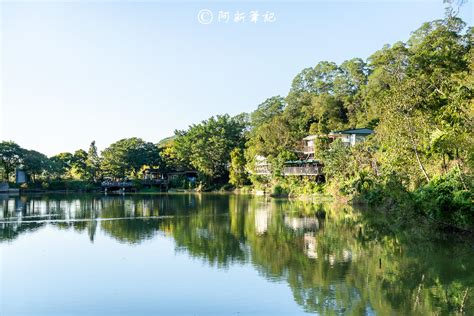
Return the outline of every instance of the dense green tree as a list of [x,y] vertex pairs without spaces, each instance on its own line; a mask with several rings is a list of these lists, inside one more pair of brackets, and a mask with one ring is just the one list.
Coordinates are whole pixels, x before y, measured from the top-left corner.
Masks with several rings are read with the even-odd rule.
[[311,106],[304,108],[309,122],[312,122],[309,129],[309,133],[314,134],[327,133],[333,130],[342,129],[347,122],[346,110],[342,101],[336,97],[326,94],[322,94],[312,98]]
[[323,160],[325,164],[325,173],[326,177],[335,181],[340,181],[348,178],[354,171],[351,165],[352,163],[351,157],[352,159],[350,148],[344,145],[339,139],[329,145],[329,149],[324,153]]
[[411,77],[428,82],[423,102],[427,109],[436,110],[446,104],[446,81],[450,78],[453,73],[466,70],[468,66],[465,56],[469,50],[468,36],[463,36],[462,31],[466,25],[463,21],[455,17],[425,23],[417,30],[413,33],[408,42],[409,57],[407,73]]
[[98,154],[97,148],[95,142],[96,141],[92,141],[89,147],[87,156],[86,163],[87,178],[91,181],[96,181],[100,178],[100,174],[101,160]]
[[158,147],[152,143],[146,142],[139,138],[129,138],[120,140],[112,144],[102,152],[102,168],[104,175],[118,178],[131,177],[138,177],[139,170],[145,165],[150,166],[154,166],[161,163]]
[[8,181],[9,181],[11,176],[17,167],[21,164],[24,154],[24,150],[17,144],[11,141],[4,141],[0,143],[0,166],[3,170],[2,179]]
[[248,152],[247,154],[250,161],[256,155],[276,157],[282,150],[289,150],[294,149],[298,138],[292,134],[292,126],[286,117],[282,115],[277,115],[268,122],[263,124],[252,131],[251,136],[248,142]]
[[338,75],[334,79],[334,91],[335,95],[342,97],[355,96],[363,86],[367,83],[367,79],[369,70],[366,63],[360,58],[353,58],[353,59],[344,61],[339,67],[339,71]]
[[369,71],[367,64],[361,58],[355,58],[343,62],[339,68],[340,72],[339,76],[335,78],[334,86],[335,94],[342,104],[344,108],[343,110],[352,127],[359,125],[362,126],[367,123],[367,112],[364,106],[363,89],[367,83]]
[[186,156],[181,159],[178,156],[175,144],[173,140],[164,145],[160,149],[160,155],[163,161],[163,165],[165,166],[165,170],[172,171],[190,169],[189,161]]
[[[427,145],[429,124],[430,119],[428,114],[420,108],[420,103],[422,99],[421,95],[423,87],[419,83],[414,80],[405,80],[398,85],[393,87],[387,95],[384,104],[384,113],[381,118],[381,123],[377,129],[377,138],[382,147],[384,159],[387,159],[385,165],[390,168],[394,168],[396,172],[409,174],[415,169],[410,167],[417,166],[421,175],[429,182],[430,177],[426,169],[424,159],[424,149]],[[416,178],[416,173],[413,174],[415,180]]]
[[229,183],[230,183],[237,187],[240,187],[244,185],[248,182],[248,175],[246,169],[246,160],[244,154],[243,149],[238,147],[231,151],[231,160],[229,174]]
[[259,105],[255,111],[251,113],[250,117],[251,119],[251,124],[254,129],[266,123],[268,123],[277,115],[281,114],[285,106],[285,99],[279,96],[274,96],[276,97],[269,98]]
[[326,93],[334,93],[334,82],[339,73],[339,67],[333,62],[326,61],[322,61],[317,64],[314,68],[307,68],[301,71],[294,79],[292,83],[292,91],[300,94],[305,93],[321,94]]
[[47,156],[43,154],[33,150],[24,150],[22,164],[24,169],[30,176],[32,181],[35,182],[36,178],[42,174],[50,170],[50,161]]
[[237,120],[227,115],[213,117],[198,124],[190,126],[187,131],[175,131],[176,138],[173,145],[177,160],[186,165],[190,165],[197,170],[208,179],[212,179],[224,177],[228,175],[228,168],[230,161],[230,154],[233,149],[237,147],[242,147],[244,143],[243,133],[246,127],[241,120]]
[[70,173],[72,178],[77,179],[83,180],[87,178],[87,152],[82,149],[80,149],[75,151],[72,158],[71,165]]
[[73,154],[72,154],[68,152],[64,152],[51,157],[50,160],[51,167],[50,172],[53,177],[58,178],[70,178],[71,176],[71,171],[72,165],[74,158]]

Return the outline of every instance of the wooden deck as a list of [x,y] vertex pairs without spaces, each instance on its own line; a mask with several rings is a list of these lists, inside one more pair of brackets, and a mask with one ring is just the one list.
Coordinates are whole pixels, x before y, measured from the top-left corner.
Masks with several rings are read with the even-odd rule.
[[[316,165],[312,164],[306,164],[308,165],[294,166],[288,165],[284,166],[282,171],[282,175],[287,176],[320,176],[324,175],[323,168],[321,164]],[[261,166],[256,166],[254,174],[259,175],[271,175],[271,170],[270,166],[266,166],[260,165]]]
[[307,166],[285,166],[283,169],[283,175],[288,176],[316,176],[323,175],[322,166],[318,165],[309,165]]
[[[135,183],[130,181],[103,181],[101,184],[102,189],[106,191],[120,191],[118,190],[127,191],[135,191],[136,187]],[[164,179],[147,179],[145,180],[141,180],[141,184],[146,187],[153,187],[151,186],[159,187],[166,190],[168,189],[168,180]]]
[[129,181],[104,181],[101,183],[101,187],[104,189],[112,190],[115,189],[117,190],[122,189],[130,189],[134,187],[133,183]]

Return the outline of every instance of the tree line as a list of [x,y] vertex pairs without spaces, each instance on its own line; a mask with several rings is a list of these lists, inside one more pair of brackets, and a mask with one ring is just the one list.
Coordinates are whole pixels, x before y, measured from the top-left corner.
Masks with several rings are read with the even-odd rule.
[[6,141],[0,143],[0,164],[3,181],[12,181],[15,170],[19,168],[28,174],[31,182],[57,179],[70,180],[82,180],[92,182],[97,182],[107,177],[120,178],[131,177],[140,177],[140,170],[147,165],[161,167],[162,163],[159,148],[154,144],[135,137],[120,140],[112,144],[99,155],[95,141],[91,142],[88,151],[81,149],[77,150],[73,153],[65,152],[49,157],[36,151],[24,149],[14,142]]

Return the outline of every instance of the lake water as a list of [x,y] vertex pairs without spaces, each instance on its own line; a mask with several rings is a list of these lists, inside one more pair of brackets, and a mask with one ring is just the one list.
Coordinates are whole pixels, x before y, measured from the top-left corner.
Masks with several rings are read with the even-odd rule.
[[468,242],[415,242],[402,233],[398,234],[388,231],[371,216],[344,206],[296,202],[240,195],[193,194],[122,195],[57,195],[0,197],[0,315],[205,315],[262,314],[281,315],[314,314],[389,315],[474,314],[474,247]]

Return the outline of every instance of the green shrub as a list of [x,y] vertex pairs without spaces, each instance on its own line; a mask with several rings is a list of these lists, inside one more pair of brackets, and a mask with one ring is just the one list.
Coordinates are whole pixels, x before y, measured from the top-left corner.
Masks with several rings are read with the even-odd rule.
[[272,191],[271,195],[276,196],[281,196],[288,195],[289,192],[283,186],[279,184],[275,184],[272,188],[271,193]]
[[137,189],[138,190],[144,189],[143,188],[143,180],[139,179],[133,179],[132,181],[133,187]]
[[349,191],[355,194],[358,198],[363,200],[372,206],[375,206],[386,209],[403,208],[412,207],[412,197],[410,193],[403,184],[404,179],[394,173],[392,173],[386,176],[376,178],[369,174],[362,172],[357,175],[357,177],[346,184],[346,191]]
[[171,188],[184,189],[188,189],[188,181],[185,175],[178,175],[169,180],[169,185]]
[[458,172],[452,172],[444,176],[440,176],[433,179],[426,185],[420,188],[414,192],[414,196],[417,203],[418,208],[435,220],[441,221],[448,224],[465,227],[474,227],[474,220],[473,197],[472,190],[465,190]]
[[100,189],[100,185],[86,181],[80,180],[53,180],[47,183],[47,187],[43,186],[43,189],[54,190],[61,190],[82,191],[89,191],[96,190]]

